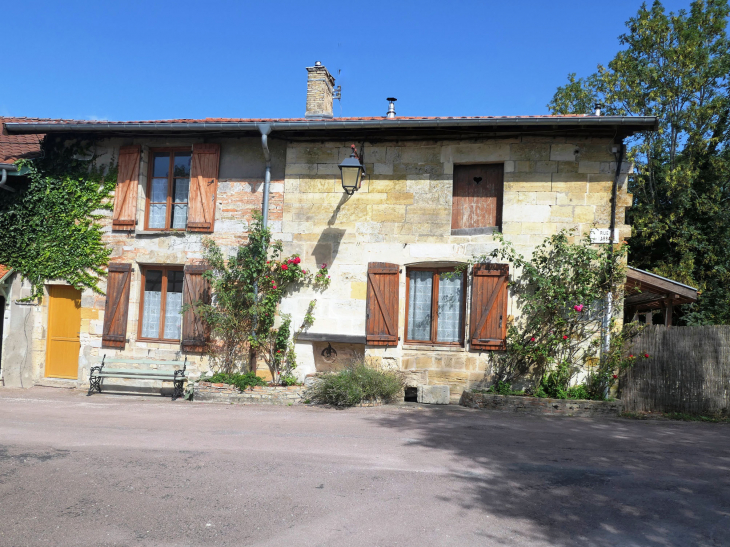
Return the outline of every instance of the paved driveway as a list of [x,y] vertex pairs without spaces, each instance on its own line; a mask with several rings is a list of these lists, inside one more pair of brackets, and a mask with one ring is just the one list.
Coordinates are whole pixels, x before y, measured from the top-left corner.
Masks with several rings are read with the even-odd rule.
[[340,411],[317,408],[216,405],[123,395],[97,395],[89,398],[75,391],[35,388],[29,391],[0,389],[0,546],[198,545],[321,546],[572,545],[581,546],[730,545],[730,429],[727,425],[515,416],[456,408],[388,407]]

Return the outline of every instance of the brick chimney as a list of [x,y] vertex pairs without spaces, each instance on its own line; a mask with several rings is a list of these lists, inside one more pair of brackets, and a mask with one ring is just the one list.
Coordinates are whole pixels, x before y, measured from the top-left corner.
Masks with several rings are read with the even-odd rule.
[[310,118],[333,118],[333,105],[334,85],[335,79],[318,60],[313,67],[307,67],[308,75],[306,110],[305,117]]

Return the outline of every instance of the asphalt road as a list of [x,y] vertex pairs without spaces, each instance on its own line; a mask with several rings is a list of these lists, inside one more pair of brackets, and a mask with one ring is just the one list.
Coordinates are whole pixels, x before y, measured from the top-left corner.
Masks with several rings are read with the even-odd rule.
[[550,545],[601,546],[730,545],[730,425],[718,424],[519,416],[455,408],[407,406],[337,410],[303,407],[234,406],[102,393],[88,398],[76,391],[37,387],[28,391],[0,389],[0,546],[138,546],[226,545],[249,546],[393,546]]

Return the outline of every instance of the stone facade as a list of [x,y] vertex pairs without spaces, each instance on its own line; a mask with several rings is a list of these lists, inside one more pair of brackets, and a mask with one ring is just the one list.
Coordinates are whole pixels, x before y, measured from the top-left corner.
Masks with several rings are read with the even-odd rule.
[[[359,191],[349,197],[342,192],[338,164],[350,154],[350,142],[301,142],[271,139],[272,169],[270,224],[275,238],[283,239],[286,254],[299,253],[307,270],[327,263],[333,283],[324,293],[303,287],[286,295],[280,310],[293,315],[293,324],[300,324],[311,299],[318,299],[312,333],[364,336],[368,262],[389,262],[403,266],[400,275],[399,338],[397,347],[372,347],[359,343],[332,343],[341,360],[327,364],[320,355],[327,342],[300,341],[296,347],[300,380],[309,374],[341,367],[345,356],[367,355],[386,368],[411,372],[431,385],[449,385],[452,401],[457,401],[464,389],[481,383],[490,376],[490,353],[457,346],[405,345],[404,338],[406,267],[417,265],[442,266],[457,264],[496,248],[492,235],[451,235],[452,193],[454,165],[476,163],[500,163],[504,165],[503,234],[525,255],[558,229],[578,227],[584,233],[594,226],[609,227],[611,186],[616,166],[609,139],[527,137],[457,141],[411,141],[363,144],[367,175]],[[109,357],[171,360],[184,358],[179,344],[137,341],[141,287],[140,265],[183,265],[199,262],[203,237],[211,237],[227,250],[246,242],[252,211],[260,210],[265,166],[260,140],[253,137],[208,139],[221,145],[214,234],[144,232],[143,225],[150,148],[191,145],[203,139],[141,138],[109,139],[96,144],[101,163],[117,157],[120,145],[142,144],[142,160],[138,193],[138,227],[131,232],[111,231],[111,218],[105,219],[106,242],[112,249],[111,260],[133,264],[126,346],[123,350],[101,349],[105,297],[86,290],[82,295],[79,374],[73,385],[87,385],[89,370],[106,353]],[[23,308],[24,334],[31,333],[31,347],[17,364],[9,363],[3,373],[6,385],[26,386],[44,381],[48,314],[46,297],[40,305]],[[627,165],[622,166],[616,220],[621,237],[630,237],[630,227],[623,224],[624,214],[632,199],[626,192]],[[206,359],[190,353],[187,366],[192,380],[209,371]],[[17,278],[11,290],[18,296],[23,290]],[[509,301],[509,316],[518,314],[514,301]]]
[[[310,332],[360,336],[365,334],[367,278],[368,262],[388,262],[403,266],[400,273],[399,346],[382,348],[360,346],[360,350],[389,368],[428,371],[428,384],[450,386],[453,400],[457,400],[464,388],[479,384],[490,375],[490,352],[470,351],[468,347],[404,345],[406,267],[419,265],[446,266],[466,261],[470,257],[485,254],[497,247],[491,235],[451,236],[453,165],[481,163],[504,163],[503,234],[527,257],[546,237],[563,228],[578,228],[583,234],[595,226],[607,229],[610,222],[610,196],[616,166],[610,139],[525,137],[466,141],[430,141],[381,144],[364,143],[364,161],[368,175],[355,195],[346,197],[341,188],[338,163],[350,155],[349,142],[290,143],[287,148],[283,220],[286,253],[300,253],[308,269],[326,263],[330,269],[331,287],[321,294],[303,288],[282,302],[282,311],[293,315],[295,324],[300,321],[311,299],[317,298],[316,321]],[[630,237],[630,227],[623,223],[631,197],[625,190],[629,165],[624,163],[619,184],[616,216],[620,237]],[[296,346],[300,373],[305,374],[321,369],[318,347],[304,341]],[[513,299],[509,302],[509,316],[519,314]]]
[[490,394],[465,391],[461,394],[460,404],[467,407],[481,409],[526,414],[571,416],[578,417],[616,417],[620,415],[623,407],[621,401],[603,401],[571,400]]

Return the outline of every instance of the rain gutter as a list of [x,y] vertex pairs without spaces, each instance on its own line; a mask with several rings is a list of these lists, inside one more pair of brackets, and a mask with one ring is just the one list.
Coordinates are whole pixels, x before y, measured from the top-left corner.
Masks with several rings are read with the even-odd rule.
[[544,126],[548,127],[565,126],[577,127],[630,126],[645,130],[657,130],[659,120],[655,117],[601,116],[584,117],[542,118],[487,118],[483,119],[455,118],[419,120],[407,119],[342,120],[316,120],[286,121],[264,120],[241,122],[154,122],[144,123],[136,122],[98,123],[5,123],[8,132],[14,134],[64,132],[128,132],[193,131],[200,132],[213,131],[218,132],[233,131],[260,131],[260,126],[267,125],[274,131],[325,130],[350,129],[440,129],[471,127],[521,127]]

